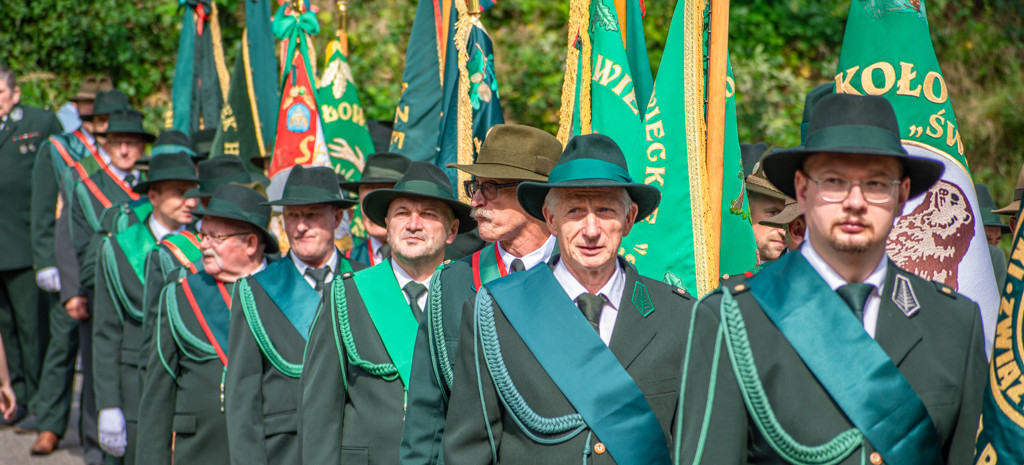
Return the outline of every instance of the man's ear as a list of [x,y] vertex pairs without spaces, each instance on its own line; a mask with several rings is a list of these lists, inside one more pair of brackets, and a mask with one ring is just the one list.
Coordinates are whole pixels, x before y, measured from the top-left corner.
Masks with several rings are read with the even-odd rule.
[[448,235],[446,239],[446,243],[449,244],[453,243],[458,234],[459,224],[459,219],[453,219],[451,227],[449,228]]
[[629,234],[637,219],[638,213],[638,204],[634,202],[631,202],[630,208],[626,215],[626,220],[623,231],[623,238]]
[[810,180],[802,170],[797,170],[794,175],[794,188],[799,211],[806,214],[805,207],[807,205],[806,190]]

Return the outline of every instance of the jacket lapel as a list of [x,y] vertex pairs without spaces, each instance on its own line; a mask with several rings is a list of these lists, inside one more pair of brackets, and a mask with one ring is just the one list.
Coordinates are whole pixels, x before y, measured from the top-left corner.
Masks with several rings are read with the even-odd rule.
[[921,341],[923,333],[914,319],[915,313],[908,317],[896,304],[893,298],[895,290],[897,276],[905,273],[890,261],[885,286],[881,293],[881,301],[876,329],[876,340],[889,356],[895,365],[899,366],[909,352]]
[[20,121],[14,121],[9,115],[7,119],[2,130],[0,130],[0,147],[3,147],[5,144],[12,143],[10,139],[14,133]]
[[615,355],[624,368],[628,369],[630,365],[647,346],[657,333],[655,324],[648,324],[641,312],[633,303],[633,294],[639,277],[636,269],[620,258],[620,262],[626,275],[625,285],[611,341],[609,347]]

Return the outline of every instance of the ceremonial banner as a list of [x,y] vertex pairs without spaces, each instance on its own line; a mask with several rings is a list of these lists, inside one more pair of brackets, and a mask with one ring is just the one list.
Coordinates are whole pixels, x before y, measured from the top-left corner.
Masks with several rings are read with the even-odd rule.
[[232,75],[226,101],[221,110],[220,120],[211,150],[211,156],[232,155],[241,157],[250,171],[257,172],[261,170],[255,165],[247,161],[254,157],[264,157],[273,143],[280,100],[277,77],[278,71],[274,49],[274,39],[271,29],[269,0],[245,1],[246,25]]
[[402,92],[396,110],[389,151],[404,155],[414,161],[433,161],[436,156],[436,144],[439,126],[438,119],[441,114],[442,90],[440,76],[443,71],[443,56],[448,31],[454,23],[454,18],[448,19],[452,8],[450,0],[419,0],[409,39],[402,79]]
[[908,202],[889,237],[887,254],[897,265],[926,279],[942,282],[978,303],[981,310],[987,354],[990,358],[999,298],[977,199],[949,95],[931,42],[924,1],[907,3],[894,3],[852,0],[835,82],[838,93],[878,95],[886,97],[894,108],[899,124],[904,147],[910,155],[938,160],[945,164],[944,176],[928,192]]
[[179,0],[180,8],[184,12],[171,99],[172,104],[166,127],[189,134],[195,131],[215,127],[219,123],[221,107],[228,90],[228,75],[223,52],[216,4],[210,0]]
[[342,45],[339,40],[334,40],[329,43],[327,50],[327,63],[317,93],[317,100],[320,105],[324,136],[332,169],[349,181],[358,181],[367,156],[374,152],[373,142],[366,124],[366,119]]

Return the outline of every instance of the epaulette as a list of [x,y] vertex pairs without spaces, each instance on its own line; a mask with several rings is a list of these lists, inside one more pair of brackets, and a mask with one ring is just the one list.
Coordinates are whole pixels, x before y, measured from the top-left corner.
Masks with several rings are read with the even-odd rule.
[[689,293],[688,293],[686,289],[682,287],[673,287],[673,292],[684,298],[690,299],[693,296]]
[[754,276],[753,272],[749,271],[744,273],[734,275],[724,274],[721,279],[721,287],[726,288],[734,295],[740,293],[748,291],[751,287],[745,282],[750,278]]
[[354,272],[348,271],[343,273],[339,276],[343,279],[349,279],[353,277],[354,276]]
[[958,299],[959,293],[949,286],[941,282],[937,281],[932,281],[939,293],[947,296],[953,299]]

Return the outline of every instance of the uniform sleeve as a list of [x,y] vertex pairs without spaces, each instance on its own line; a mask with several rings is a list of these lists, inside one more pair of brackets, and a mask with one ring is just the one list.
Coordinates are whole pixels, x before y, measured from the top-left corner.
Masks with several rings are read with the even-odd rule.
[[62,302],[66,302],[73,297],[87,295],[80,283],[80,266],[71,235],[72,222],[71,218],[75,209],[72,201],[65,201],[59,219],[57,217],[54,244],[54,252],[61,284],[60,298]]
[[32,186],[30,206],[31,216],[30,228],[32,239],[33,264],[36,270],[56,266],[54,247],[55,235],[57,198],[59,189],[53,167],[51,153],[54,149],[52,141],[48,138],[41,146],[37,154],[32,175]]
[[[136,464],[170,465],[172,430],[177,391],[175,378],[179,372],[179,352],[171,332],[165,304],[161,302],[151,314],[153,336],[152,341],[142,353],[140,360],[145,360],[146,365],[153,368],[143,373],[142,391],[139,412],[139,418],[136,451]],[[176,292],[175,287],[168,287],[166,292]]]
[[225,382],[225,407],[231,461],[232,465],[267,465],[262,407],[264,400],[262,394],[263,367],[262,354],[253,336],[243,312],[239,292],[239,286],[235,286],[232,301],[231,317],[229,331],[229,359]]
[[950,440],[949,451],[946,463],[950,465],[968,465],[974,463],[974,449],[987,379],[986,375],[988,366],[985,349],[983,345],[984,340],[979,307],[974,303],[972,310],[973,317],[972,332],[965,370],[963,377],[964,382],[963,395],[960,405],[960,411],[956,425]]
[[478,358],[475,352],[474,317],[473,300],[468,300],[463,311],[460,329],[458,350],[456,354],[455,371],[458,375],[454,379],[449,409],[447,413],[443,445],[444,461],[451,464],[468,465],[497,463],[491,450],[500,450],[503,427],[501,412],[494,387],[482,358]]
[[[147,255],[145,265],[143,302],[142,341],[140,347],[140,354],[147,354],[153,337],[154,326],[159,306],[159,299],[166,280],[160,262],[160,255],[162,248],[158,247]],[[140,380],[145,378],[145,372],[148,366],[148,357],[140,355],[138,368]]]
[[333,292],[325,292],[321,305],[311,329],[307,345],[300,385],[301,398],[299,435],[301,441],[302,459],[304,464],[340,464],[340,440],[343,430],[345,406],[347,399],[345,384],[345,373],[341,370],[339,350],[335,341]]
[[437,379],[430,354],[427,322],[433,312],[440,312],[442,308],[433,308],[433,299],[428,299],[428,309],[420,320],[415,345],[408,390],[407,407],[400,450],[400,462],[404,465],[432,465],[438,463],[442,445],[442,436],[445,432],[445,412],[443,394]]
[[[122,326],[118,310],[108,289],[108,282],[104,272],[99,270],[92,312],[92,337],[93,381],[97,410],[114,407],[122,408],[120,385],[120,366],[122,339]],[[112,248],[111,241],[102,241],[101,247],[105,249]],[[102,258],[98,266],[102,267],[106,265],[106,260]]]

